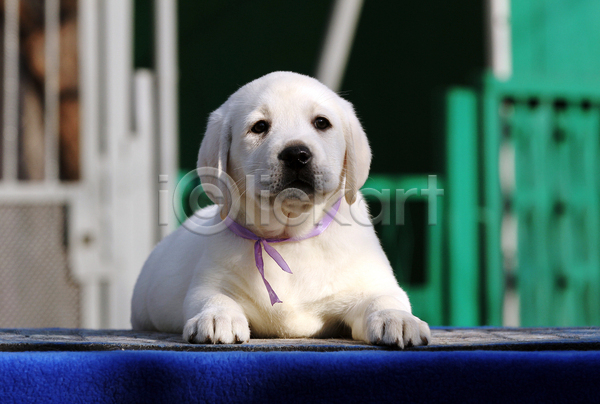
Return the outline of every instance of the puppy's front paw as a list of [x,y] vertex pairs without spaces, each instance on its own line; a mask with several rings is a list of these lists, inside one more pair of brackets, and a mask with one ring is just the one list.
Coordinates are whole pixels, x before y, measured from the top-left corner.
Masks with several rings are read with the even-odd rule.
[[427,345],[431,339],[429,325],[406,311],[390,309],[377,311],[369,315],[367,319],[367,334],[368,342],[381,345],[397,346],[401,348],[412,346]]
[[241,313],[225,310],[204,311],[187,321],[183,331],[183,339],[192,343],[223,343],[227,344],[248,342],[250,335],[249,325],[245,316]]

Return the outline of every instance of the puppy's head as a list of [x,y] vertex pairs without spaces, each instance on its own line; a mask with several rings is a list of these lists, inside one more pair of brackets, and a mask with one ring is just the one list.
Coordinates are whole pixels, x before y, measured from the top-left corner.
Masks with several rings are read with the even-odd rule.
[[[325,203],[334,194],[343,190],[346,200],[350,204],[354,202],[356,194],[367,178],[371,159],[371,152],[364,132],[350,104],[315,79],[291,72],[275,72],[262,77],[240,88],[218,109],[211,114],[199,154],[198,167],[211,167],[226,173],[230,183],[236,183],[243,200],[239,207],[243,211],[252,205],[262,205],[267,198],[271,206],[278,203],[285,216],[294,217],[310,209],[313,205]],[[232,192],[226,189],[227,181],[201,175],[203,185],[213,184],[219,187],[225,196],[225,211],[231,207]]]

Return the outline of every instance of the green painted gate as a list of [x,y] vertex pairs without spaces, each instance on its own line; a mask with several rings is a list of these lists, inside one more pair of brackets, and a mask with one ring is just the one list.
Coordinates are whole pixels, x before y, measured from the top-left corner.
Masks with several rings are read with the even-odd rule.
[[[502,219],[512,214],[516,219],[518,248],[515,272],[521,307],[521,325],[565,326],[600,325],[600,85],[589,81],[569,83],[546,80],[512,80],[504,84],[489,79],[484,86],[482,98],[485,107],[482,114],[484,135],[484,157],[489,163],[484,177],[488,207],[493,215],[487,223],[490,232],[500,233]],[[514,165],[514,189],[503,191],[496,179],[500,177],[499,150],[511,149],[514,160],[502,163]],[[492,275],[488,288],[492,292],[503,271],[495,255],[488,258],[488,269]],[[488,241],[489,249],[497,248],[499,241],[492,236]]]
[[[481,151],[486,238],[487,307],[494,324],[500,313],[498,300],[502,293],[498,285],[504,285],[503,279],[511,269],[520,300],[520,319],[523,326],[571,326],[600,325],[600,23],[600,2],[592,0],[562,0],[551,2],[541,0],[513,1],[511,7],[513,73],[511,79],[503,83],[486,76],[477,92],[480,102]],[[505,243],[501,240],[508,217],[516,222],[516,257],[498,252]],[[513,173],[507,184],[498,182],[507,173]]]
[[[442,228],[429,227],[421,220],[420,227],[427,229],[419,236],[428,241],[425,268],[417,283],[407,275],[414,272],[413,264],[397,257],[408,249],[401,244],[414,244],[415,230],[378,227],[382,243],[396,270],[400,283],[408,291],[416,313],[434,324],[469,325],[502,325],[505,290],[515,288],[519,298],[520,324],[524,326],[573,326],[600,325],[600,23],[600,2],[589,0],[562,0],[553,2],[530,0],[511,2],[513,72],[509,81],[498,81],[486,72],[472,88],[454,88],[447,91],[445,107],[445,146],[446,170],[443,180],[445,187]],[[404,176],[375,177],[366,186],[403,185]]]

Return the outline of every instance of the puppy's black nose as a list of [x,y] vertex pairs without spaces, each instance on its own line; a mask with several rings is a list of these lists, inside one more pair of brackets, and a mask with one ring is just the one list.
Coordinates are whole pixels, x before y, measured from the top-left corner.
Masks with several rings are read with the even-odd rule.
[[298,171],[304,167],[309,163],[312,158],[312,154],[309,148],[305,146],[301,145],[296,145],[285,148],[278,156],[278,159],[282,161],[285,165],[287,167],[296,171]]

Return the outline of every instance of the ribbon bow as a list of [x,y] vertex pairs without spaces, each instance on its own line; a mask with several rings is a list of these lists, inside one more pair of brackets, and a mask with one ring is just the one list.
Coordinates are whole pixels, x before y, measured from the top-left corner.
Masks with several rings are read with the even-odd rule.
[[299,241],[314,237],[324,232],[331,223],[339,208],[341,203],[341,197],[333,206],[331,210],[327,212],[324,218],[307,234],[301,237],[296,238],[274,239],[268,239],[259,237],[251,231],[236,222],[228,216],[225,219],[225,223],[234,234],[245,239],[255,240],[254,248],[255,262],[269,295],[272,306],[273,304],[282,302],[266,279],[264,273],[264,263],[262,253],[263,248],[271,258],[280,266],[283,271],[292,274],[292,272],[288,265],[281,255],[269,244],[287,241]]

